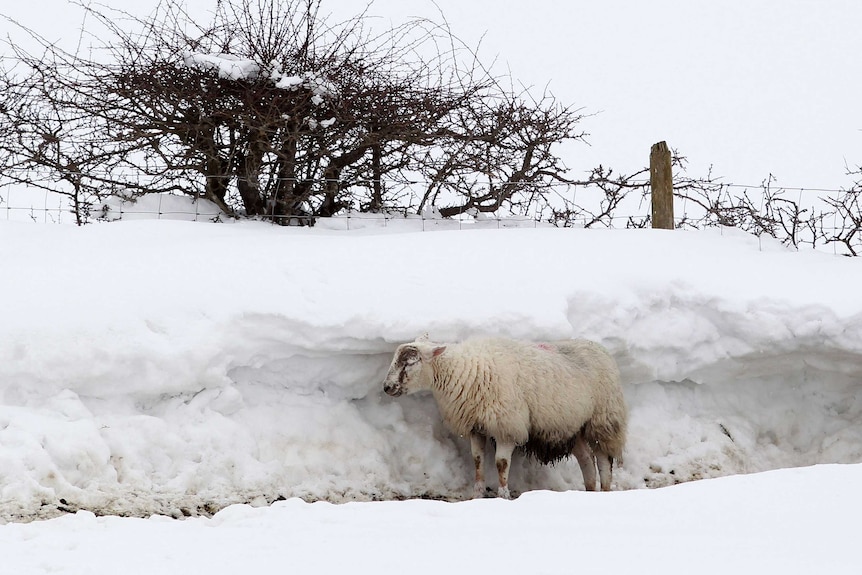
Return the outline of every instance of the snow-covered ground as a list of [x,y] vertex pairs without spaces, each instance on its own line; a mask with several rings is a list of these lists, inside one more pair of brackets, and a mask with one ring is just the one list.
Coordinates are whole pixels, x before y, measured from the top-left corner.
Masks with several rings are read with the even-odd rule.
[[488,499],[456,503],[420,500],[347,504],[307,503],[294,499],[263,508],[236,505],[212,517],[177,521],[158,516],[147,519],[100,517],[84,512],[48,521],[0,526],[1,571],[15,575],[46,574],[114,575],[118,573],[150,575],[304,573],[408,573],[436,575],[443,573],[550,574],[582,573],[697,574],[857,574],[862,563],[858,549],[861,467],[832,465],[702,481],[659,490],[600,493],[535,491],[512,501]]
[[[189,573],[281,572],[285,569],[438,572],[443,568],[552,573],[588,568],[651,572],[697,567],[698,571],[807,572],[814,566],[849,573],[862,562],[850,541],[862,507],[858,489],[862,473],[862,260],[809,251],[798,252],[730,230],[700,231],[538,229],[469,229],[433,231],[433,221],[372,222],[342,232],[338,221],[310,228],[285,228],[253,222],[219,224],[147,220],[74,227],[0,221],[0,522],[1,571],[87,573]],[[446,432],[430,396],[387,397],[380,386],[395,346],[425,332],[440,342],[492,333],[533,340],[588,336],[608,346],[621,365],[631,421],[627,450],[611,494],[585,494],[576,463],[545,467],[516,458],[510,481],[519,499],[458,502],[470,494],[472,473],[466,441]],[[664,489],[645,489],[719,477]],[[449,501],[402,501],[422,497]]]

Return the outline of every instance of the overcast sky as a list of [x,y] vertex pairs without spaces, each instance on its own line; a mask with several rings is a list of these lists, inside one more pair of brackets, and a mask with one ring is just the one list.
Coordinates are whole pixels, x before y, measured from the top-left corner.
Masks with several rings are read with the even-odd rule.
[[[734,0],[714,1],[626,0],[603,2],[592,0],[436,0],[455,33],[472,45],[482,39],[481,54],[510,68],[514,77],[540,90],[546,83],[559,100],[598,114],[584,121],[592,147],[577,146],[565,160],[574,171],[584,172],[599,162],[629,172],[647,164],[650,145],[663,139],[690,160],[690,175],[704,175],[709,165],[727,181],[755,185],[772,173],[783,187],[834,188],[853,184],[844,167],[862,165],[862,4],[856,0]],[[76,38],[81,12],[63,0],[32,0],[5,4],[0,10],[53,39]],[[429,0],[376,0],[369,11],[396,24],[411,16],[437,16],[438,8]],[[324,0],[324,10],[346,15],[363,8],[365,3],[352,0]],[[146,12],[156,0],[138,0],[133,8],[121,0],[103,0],[108,4]],[[189,0],[194,10],[214,5],[215,0]],[[0,31],[8,32],[11,26],[2,21]]]

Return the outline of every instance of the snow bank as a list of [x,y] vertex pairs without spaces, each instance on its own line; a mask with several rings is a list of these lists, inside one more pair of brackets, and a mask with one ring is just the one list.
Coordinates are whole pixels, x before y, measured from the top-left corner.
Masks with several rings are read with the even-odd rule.
[[[703,481],[662,490],[606,493],[527,493],[517,500],[480,500],[451,504],[437,501],[365,502],[336,505],[289,500],[263,508],[235,504],[212,517],[173,521],[160,517],[141,519],[97,516],[85,511],[48,521],[0,526],[0,548],[4,549],[3,566],[11,573],[55,573],[113,575],[120,572],[172,574],[205,573],[209,575],[244,573],[394,573],[406,570],[414,574],[469,573],[567,573],[571,572],[680,573],[695,570],[700,574],[752,573],[805,574],[821,571],[832,574],[858,573],[857,521],[858,495],[862,466],[830,465]],[[580,553],[541,552],[541,550],[571,548],[575,541]]]
[[[26,520],[85,508],[99,513],[188,515],[209,514],[231,503],[262,505],[278,498],[341,501],[425,497],[461,499],[470,494],[469,446],[442,428],[432,397],[387,398],[380,385],[395,345],[427,331],[436,340],[455,340],[483,333],[531,339],[589,337],[608,345],[620,362],[631,412],[631,433],[624,466],[616,474],[616,490],[650,487],[707,477],[801,465],[862,461],[860,382],[862,378],[862,260],[791,251],[732,232],[523,229],[392,233],[392,228],[346,232],[251,223],[216,225],[163,221],[137,221],[77,228],[0,222],[0,302],[0,518]],[[582,488],[575,462],[545,468],[517,458],[510,479],[517,490]]]
[[93,216],[104,221],[165,219],[170,220],[193,221],[228,222],[230,218],[214,203],[205,199],[193,199],[188,197],[169,194],[150,194],[129,200],[116,196],[112,196],[100,204],[99,211]]

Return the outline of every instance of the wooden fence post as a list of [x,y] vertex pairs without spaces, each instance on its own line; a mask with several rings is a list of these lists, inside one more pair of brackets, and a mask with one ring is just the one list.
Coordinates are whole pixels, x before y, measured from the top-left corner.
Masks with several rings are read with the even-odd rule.
[[652,229],[674,229],[673,198],[673,182],[671,153],[665,141],[661,141],[652,146],[650,154],[650,177],[652,212]]

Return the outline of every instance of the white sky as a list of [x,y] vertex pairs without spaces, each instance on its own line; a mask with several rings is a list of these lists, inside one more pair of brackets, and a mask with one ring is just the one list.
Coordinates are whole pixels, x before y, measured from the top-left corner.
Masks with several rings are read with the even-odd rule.
[[[844,165],[862,165],[862,107],[858,106],[862,83],[862,36],[857,31],[862,18],[862,4],[854,0],[806,1],[797,0],[655,1],[648,3],[632,0],[610,2],[541,0],[528,2],[505,0],[436,0],[456,33],[470,44],[484,36],[482,51],[488,62],[496,57],[525,83],[541,88],[547,83],[560,100],[601,114],[584,121],[592,147],[576,147],[566,163],[580,173],[601,162],[627,172],[646,165],[650,145],[663,139],[689,159],[691,175],[702,175],[712,163],[716,174],[733,183],[758,184],[771,172],[782,186],[808,188],[849,186]],[[8,3],[0,10],[54,39],[78,37],[69,23],[80,23],[79,11],[62,0],[32,0],[27,3]],[[398,23],[411,16],[435,16],[437,9],[431,0],[376,0],[370,11]],[[351,0],[328,0],[323,7],[341,16],[361,9],[365,4]],[[215,0],[190,0],[193,8],[213,6]],[[143,13],[155,0],[137,1]],[[0,22],[0,33],[10,28],[7,22]],[[118,0],[107,0],[106,4],[125,5]]]

